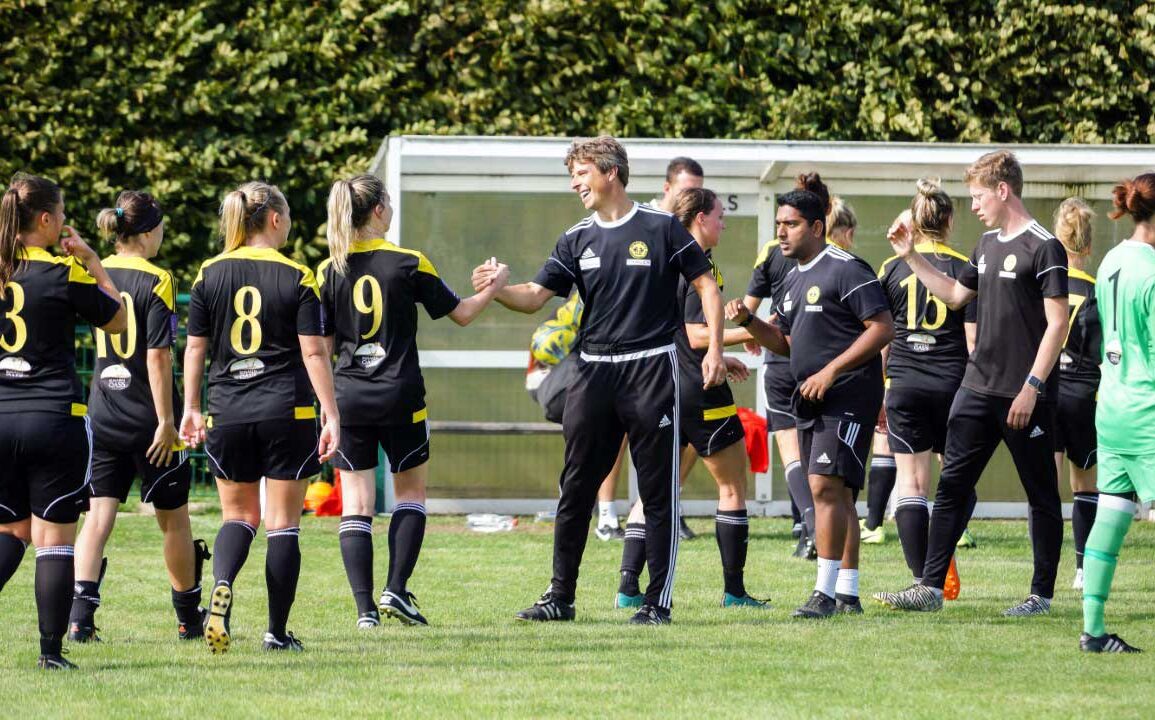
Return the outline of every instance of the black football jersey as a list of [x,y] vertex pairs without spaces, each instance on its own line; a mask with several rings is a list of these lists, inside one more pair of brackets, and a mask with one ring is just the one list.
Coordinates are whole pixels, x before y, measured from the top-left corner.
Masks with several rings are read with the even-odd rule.
[[55,256],[39,246],[21,249],[21,262],[0,300],[0,413],[49,412],[83,416],[86,412],[83,387],[75,371],[75,319],[77,315],[95,326],[105,325],[114,318],[119,308],[119,302],[105,293],[79,261],[73,258]]
[[595,213],[575,225],[561,235],[553,252],[533,281],[565,298],[576,285],[585,305],[580,336],[581,351],[595,355],[623,354],[669,345],[682,324],[682,309],[678,292],[679,277],[691,281],[710,271],[711,264],[690,234],[671,214],[635,203],[634,207],[625,217],[613,222],[603,222]]
[[[149,349],[164,349],[170,351],[176,340],[177,316],[175,309],[175,283],[170,273],[143,258],[112,256],[102,262],[121,295],[127,314],[127,329],[119,335],[110,335],[97,328],[93,329],[96,356],[89,398],[89,409],[94,435],[106,443],[122,443],[127,446],[142,439],[151,439],[157,424],[147,365],[147,354]],[[172,406],[177,413],[181,405],[175,381],[172,387]]]
[[[793,260],[785,257],[782,253],[779,242],[776,237],[764,245],[758,255],[746,294],[752,297],[770,299],[771,310],[777,308],[782,298],[782,288],[786,275],[797,263]],[[764,364],[789,362],[789,358],[767,351],[763,351]]]
[[[889,303],[873,270],[865,261],[833,245],[828,246],[806,265],[799,264],[789,271],[784,282],[782,299],[776,309],[782,331],[791,338],[791,368],[797,382],[802,383],[850,347],[866,329],[863,321],[889,309]],[[826,394],[820,406],[813,405],[795,393],[794,412],[799,419],[811,419],[819,415],[842,417],[861,423],[874,422],[883,392],[881,357],[876,356],[865,363],[839,376]]]
[[436,319],[445,316],[456,308],[461,300],[441,279],[433,265],[420,251],[398,247],[383,239],[353,242],[347,257],[348,267],[345,276],[337,273],[328,259],[317,269],[327,334],[334,336],[338,356],[335,373],[336,395],[343,425],[405,424],[413,422],[413,415],[424,408],[425,388],[418,361],[417,340],[418,321],[417,304],[422,304],[430,317]]
[[191,288],[187,335],[209,338],[211,363],[208,375],[210,417],[214,426],[277,419],[304,419],[315,417],[312,391],[302,359],[298,335],[322,336],[323,332],[318,288],[312,271],[269,248],[242,247],[204,261]]
[[[702,362],[706,355],[706,349],[695,349],[691,347],[685,328],[686,324],[708,325],[706,319],[700,297],[694,286],[682,278],[680,282],[679,294],[682,300],[683,316],[683,326],[675,336],[680,376],[680,391],[683,396],[689,394],[700,398],[700,404],[707,408],[723,408],[734,404],[732,392],[726,383],[703,390]],[[724,285],[723,277],[712,260],[711,254],[708,250],[705,255],[710,259],[712,272],[721,291]]]
[[[905,261],[892,256],[882,264],[878,275],[888,298],[895,326],[895,337],[889,347],[886,371],[888,378],[902,381],[914,387],[931,389],[942,386],[957,387],[963,377],[968,355],[964,323],[975,321],[975,303],[968,303],[961,311],[952,310],[940,299],[929,293]],[[956,280],[968,261],[967,257],[945,244],[934,242],[916,244],[915,250],[938,270]]]
[[1060,391],[1067,387],[1081,387],[1084,391],[1097,389],[1100,378],[1102,332],[1095,294],[1095,280],[1091,275],[1075,268],[1068,268],[1068,301],[1070,314],[1067,334],[1059,360]]
[[[962,385],[978,393],[1014,398],[1021,390],[1033,364],[1047,324],[1043,298],[1067,297],[1068,289],[1066,252],[1057,239],[1035,221],[1025,229],[1014,237],[1004,237],[996,230],[982,235],[966,266],[957,278],[960,283],[976,292],[977,333],[975,350],[969,358]],[[1051,372],[1047,380],[1045,394],[1053,398],[1057,389],[1058,372]]]

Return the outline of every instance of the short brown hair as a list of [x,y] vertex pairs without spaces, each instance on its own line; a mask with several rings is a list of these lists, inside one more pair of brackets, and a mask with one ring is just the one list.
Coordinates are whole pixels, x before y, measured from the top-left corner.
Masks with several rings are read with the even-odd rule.
[[1022,168],[1014,154],[1008,150],[998,150],[983,155],[968,168],[964,176],[964,182],[969,185],[976,184],[989,188],[995,188],[1000,182],[1005,182],[1011,190],[1017,197],[1021,197],[1023,186],[1023,175]]
[[618,177],[624,188],[628,183],[629,170],[627,154],[623,146],[613,137],[604,135],[593,138],[578,138],[573,141],[564,161],[565,166],[572,171],[573,162],[591,162],[603,173],[607,173],[615,167],[618,171]]

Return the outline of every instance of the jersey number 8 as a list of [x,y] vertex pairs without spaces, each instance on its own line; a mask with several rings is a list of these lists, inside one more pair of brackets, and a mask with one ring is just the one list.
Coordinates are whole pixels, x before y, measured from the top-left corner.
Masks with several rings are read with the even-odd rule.
[[[369,339],[375,337],[380,329],[383,316],[383,301],[381,288],[376,278],[370,275],[364,275],[357,280],[353,288],[353,303],[357,311],[372,317],[371,329],[361,335],[361,339]],[[368,290],[368,299],[366,296],[366,286]]]
[[[125,331],[112,337],[111,342],[113,352],[122,359],[130,359],[135,352],[137,337],[137,325],[132,296],[123,290],[120,294],[123,301],[127,317],[127,326]],[[95,331],[97,358],[105,358],[108,354],[108,343],[107,334],[98,327]]]
[[[251,286],[245,286],[238,289],[234,297],[233,307],[237,315],[231,326],[230,333],[230,340],[233,350],[239,355],[249,355],[254,353],[260,348],[262,340],[262,330],[259,318],[262,302],[261,295],[258,288]],[[249,325],[249,344],[244,343],[244,327]]]
[[[921,327],[925,330],[935,330],[941,327],[945,322],[947,314],[947,307],[944,301],[927,292],[927,299]],[[912,274],[903,280],[899,284],[907,289],[907,328],[913,331],[916,327],[918,315],[917,300],[918,283],[916,275]],[[935,309],[933,322],[928,321],[930,314],[929,309],[933,305]]]

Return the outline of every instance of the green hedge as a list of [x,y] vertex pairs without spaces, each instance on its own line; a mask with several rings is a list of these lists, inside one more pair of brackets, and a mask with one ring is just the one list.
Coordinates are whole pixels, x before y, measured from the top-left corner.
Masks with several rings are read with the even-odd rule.
[[26,169],[58,179],[68,192],[68,210],[78,226],[91,235],[95,213],[125,187],[146,188],[159,195],[169,212],[169,246],[164,256],[186,285],[199,260],[215,249],[215,212],[224,191],[249,178],[267,178],[287,191],[297,225],[294,254],[313,263],[323,252],[324,200],[332,178],[365,169],[384,136],[393,133],[572,135],[608,132],[624,136],[872,140],[1150,143],[1155,132],[1150,77],[1155,74],[1155,9],[1126,2],[1074,5],[1021,0],[990,2],[715,1],[489,2],[314,0],[152,2],[108,0],[98,3],[0,0],[0,173]]

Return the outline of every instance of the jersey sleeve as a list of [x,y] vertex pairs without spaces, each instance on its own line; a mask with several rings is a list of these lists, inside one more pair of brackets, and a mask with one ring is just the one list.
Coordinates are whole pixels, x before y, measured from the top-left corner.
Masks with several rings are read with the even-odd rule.
[[433,319],[438,319],[452,312],[460,302],[460,298],[445,284],[430,261],[423,254],[418,253],[418,263],[412,275],[415,291],[415,299],[424,306],[429,316]]
[[572,245],[567,234],[563,233],[559,238],[554,250],[534,278],[534,283],[554,292],[557,296],[564,297],[569,294],[577,277],[577,271],[573,256]]
[[334,318],[336,317],[334,307],[334,285],[328,277],[328,273],[333,272],[331,262],[327,260],[319,265],[316,273],[316,277],[319,288],[319,297],[321,308],[321,314],[322,336],[333,336],[335,332]]
[[1064,297],[1068,295],[1068,267],[1065,250],[1057,239],[1051,238],[1040,245],[1034,256],[1034,268],[1041,292],[1044,298]]
[[164,349],[172,347],[175,343],[177,332],[177,317],[175,309],[175,284],[171,274],[164,272],[157,280],[150,295],[146,319],[147,344],[149,349]]
[[957,276],[957,281],[967,288],[973,291],[978,291],[978,263],[977,259],[980,252],[980,244],[972,252],[967,262],[960,269]]
[[780,301],[773,309],[773,314],[776,315],[775,323],[784,335],[790,335],[791,331],[791,321],[789,315],[782,306]]
[[97,285],[96,281],[83,265],[73,258],[69,258],[68,293],[69,300],[75,312],[95,327],[102,327],[113,319],[120,308],[120,299],[111,297]]
[[322,315],[319,288],[312,271],[307,268],[302,268],[298,289],[297,334],[307,336],[318,336],[323,335]]
[[773,283],[775,276],[774,269],[775,259],[782,261],[781,253],[772,252],[776,246],[773,242],[768,242],[763,246],[756,260],[753,271],[746,293],[750,297],[767,298],[772,297]]
[[872,268],[864,262],[850,261],[846,266],[846,271],[840,274],[839,292],[841,301],[861,320],[865,320],[883,311],[890,312],[890,305],[880,281],[875,275]]
[[671,243],[671,255],[670,262],[675,265],[679,272],[688,282],[692,282],[702,275],[711,271],[712,266],[708,257],[691,235],[675,218],[671,217],[670,221],[671,225],[670,239]]
[[707,324],[700,296],[692,284],[683,281],[680,284],[682,290],[683,322],[686,324]]

